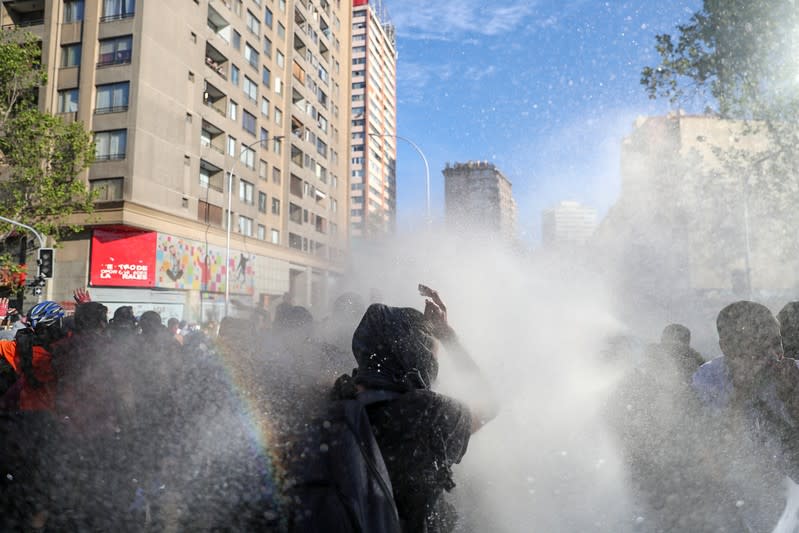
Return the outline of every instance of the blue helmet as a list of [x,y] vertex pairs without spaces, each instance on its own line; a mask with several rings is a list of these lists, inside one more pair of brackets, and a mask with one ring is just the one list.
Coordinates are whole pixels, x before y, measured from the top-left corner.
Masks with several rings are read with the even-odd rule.
[[51,301],[44,301],[37,304],[28,311],[27,318],[27,322],[30,327],[36,329],[39,325],[48,326],[55,324],[61,320],[65,314],[63,308],[55,302]]

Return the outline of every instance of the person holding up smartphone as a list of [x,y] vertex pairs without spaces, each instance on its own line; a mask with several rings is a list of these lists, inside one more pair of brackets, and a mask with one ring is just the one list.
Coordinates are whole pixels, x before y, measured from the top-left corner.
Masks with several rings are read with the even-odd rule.
[[[454,488],[451,466],[460,462],[466,451],[471,434],[497,415],[498,406],[487,380],[459,341],[447,318],[447,308],[437,292],[423,285],[419,285],[420,294],[426,298],[424,313],[412,308],[401,308],[378,304],[370,305],[353,335],[352,348],[358,364],[353,380],[359,394],[373,398],[383,396],[386,400],[367,404],[368,417],[388,471],[403,531],[428,533],[449,531],[454,525],[452,514],[443,508],[442,494]],[[439,344],[443,345],[460,373],[473,383],[474,401],[470,406],[431,390],[438,374]]]

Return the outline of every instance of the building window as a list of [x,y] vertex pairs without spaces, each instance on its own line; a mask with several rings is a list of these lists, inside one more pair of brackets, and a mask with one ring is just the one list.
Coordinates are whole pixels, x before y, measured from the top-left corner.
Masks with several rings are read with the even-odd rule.
[[231,100],[229,104],[229,117],[230,119],[235,121],[237,120],[238,112],[238,104],[234,101]]
[[259,62],[259,54],[249,43],[245,43],[244,57],[252,67],[257,69]]
[[84,14],[84,0],[65,0],[64,5],[64,23],[70,23],[82,21]]
[[253,184],[241,179],[239,181],[239,197],[240,201],[247,203],[252,205],[254,200],[254,188]]
[[229,156],[231,156],[235,157],[236,153],[236,140],[233,136],[228,136],[227,148],[227,152]]
[[81,44],[79,43],[61,46],[61,67],[75,67],[80,65],[81,57]]
[[73,89],[69,89],[58,91],[58,113],[70,113],[79,111],[78,110],[79,89],[75,88]]
[[252,33],[256,35],[260,35],[260,23],[256,16],[254,15],[248,10],[246,14],[246,23],[247,27]]
[[269,136],[269,132],[264,127],[260,128],[260,136],[259,138],[262,143],[261,145],[263,146],[263,142],[268,140]]
[[95,113],[100,114],[126,111],[128,109],[129,93],[129,82],[124,82],[97,86],[96,107]]
[[274,118],[275,122],[278,126],[282,125],[282,112],[277,106],[274,110]]
[[277,65],[281,68],[285,68],[285,57],[283,53],[279,51],[277,51],[276,56],[276,61]]
[[272,197],[271,207],[271,211],[273,215],[280,215],[280,200],[276,198]]
[[198,203],[198,220],[208,225],[213,224],[220,227],[222,224],[223,211],[221,207],[199,200]]
[[268,37],[264,36],[263,41],[263,50],[264,54],[268,57],[271,57],[272,53],[272,42]]
[[239,50],[241,45],[241,36],[237,31],[233,30],[232,37],[232,44],[233,48]]
[[301,236],[293,233],[289,233],[289,247],[300,250],[302,250],[302,240]]
[[267,162],[263,160],[259,160],[259,178],[263,180],[267,180],[268,178],[268,164]]
[[274,138],[273,141],[273,152],[278,155],[281,155],[282,151],[282,139],[278,138]]
[[278,0],[278,5],[279,9],[281,12],[285,12],[286,8],[286,1],[284,0]]
[[256,132],[256,117],[245,110],[243,110],[242,115],[243,118],[242,125],[243,129],[254,136]]
[[129,35],[100,41],[98,66],[114,65],[119,64],[126,64],[131,62],[132,52],[132,36]]
[[246,236],[252,236],[253,226],[253,219],[239,214],[239,220],[238,218],[239,226],[239,233]]
[[281,77],[277,76],[275,78],[274,90],[276,94],[281,95],[282,95],[283,91],[283,83]]
[[95,196],[94,198],[95,202],[121,201],[123,198],[124,178],[120,177],[115,178],[107,178],[91,180],[90,183],[90,190]]
[[101,21],[115,20],[132,17],[135,12],[135,0],[103,0],[103,16]]
[[277,31],[278,37],[285,40],[286,34],[286,29],[284,25],[282,23],[278,22],[277,27]]
[[261,113],[263,116],[268,118],[269,116],[270,103],[268,99],[266,97],[262,97],[261,102]]
[[257,98],[258,94],[257,84],[245,75],[243,83],[243,90],[247,97],[253,102],[257,102]]
[[94,137],[96,146],[96,161],[120,160],[125,158],[126,154],[126,144],[127,130],[123,129],[121,130],[115,130],[100,132],[96,132]]
[[280,234],[279,230],[275,229],[271,229],[271,242],[274,244],[279,245],[280,243]]
[[265,25],[271,29],[273,26],[273,14],[271,10],[267,7],[265,10],[264,21]]
[[267,197],[266,193],[262,192],[258,192],[258,208],[259,212],[266,213],[267,211]]
[[267,67],[263,67],[262,70],[262,82],[265,86],[270,87],[271,73],[271,72]]
[[240,72],[239,68],[234,64],[231,67],[231,82],[234,86],[238,86],[239,82],[239,78]]
[[280,169],[276,167],[273,167],[272,176],[272,182],[275,184],[280,185],[282,180],[282,174]]
[[260,240],[266,240],[266,227],[260,224],[258,225],[257,234],[257,238]]
[[253,169],[255,168],[256,151],[252,148],[245,145],[242,145],[241,155],[240,159],[248,168]]

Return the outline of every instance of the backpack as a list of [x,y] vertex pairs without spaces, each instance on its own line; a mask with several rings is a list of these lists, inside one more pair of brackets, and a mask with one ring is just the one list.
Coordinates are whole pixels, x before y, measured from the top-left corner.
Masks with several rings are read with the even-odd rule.
[[390,480],[379,448],[373,435],[365,409],[365,405],[395,398],[400,394],[383,391],[370,391],[359,395],[358,399],[336,400],[327,408],[325,416],[315,419],[308,427],[300,441],[294,444],[293,456],[294,468],[286,492],[288,499],[288,532],[319,533],[400,533],[401,529]]

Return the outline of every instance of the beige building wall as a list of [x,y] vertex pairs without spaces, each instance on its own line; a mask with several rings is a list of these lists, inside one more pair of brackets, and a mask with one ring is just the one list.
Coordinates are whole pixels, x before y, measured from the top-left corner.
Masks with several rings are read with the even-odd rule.
[[[40,105],[46,110],[82,123],[96,135],[98,160],[84,176],[100,195],[96,215],[88,221],[90,227],[125,227],[155,231],[220,247],[226,246],[227,202],[231,199],[231,249],[258,257],[252,301],[275,298],[287,290],[295,291],[295,301],[322,312],[327,310],[326,281],[342,271],[348,248],[348,197],[349,85],[351,5],[339,1],[277,0],[106,1],[5,1],[0,8],[0,25],[22,26],[41,37],[49,84],[40,91]],[[49,297],[64,300],[88,269],[89,236],[86,232],[57,252],[56,261],[69,261],[48,287]],[[301,217],[289,217],[292,204],[301,208]],[[186,294],[187,310],[200,296]],[[233,170],[232,188],[228,191],[229,170]]]
[[447,225],[456,231],[461,232],[488,234],[499,234],[512,243],[516,238],[516,203],[512,193],[512,185],[509,179],[492,163],[485,161],[471,161],[464,163],[447,164],[443,172],[445,179],[445,210]]
[[[621,165],[622,190],[620,197],[598,229],[595,242],[604,251],[619,260],[629,272],[622,274],[631,279],[644,279],[650,287],[665,286],[675,290],[733,292],[744,297],[747,271],[754,291],[784,291],[799,286],[796,266],[799,256],[792,230],[786,233],[785,197],[780,191],[784,177],[752,163],[760,159],[769,146],[765,133],[746,132],[743,123],[711,117],[674,113],[666,116],[642,117],[635,122],[633,132],[623,141]],[[746,165],[732,165],[731,150],[736,150]]]
[[379,238],[393,233],[396,225],[396,159],[397,155],[396,100],[396,64],[397,56],[395,31],[380,0],[353,0],[351,85],[352,93],[350,112],[352,123],[350,161],[351,165],[350,220],[352,237]]

